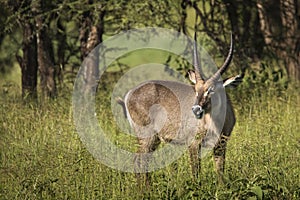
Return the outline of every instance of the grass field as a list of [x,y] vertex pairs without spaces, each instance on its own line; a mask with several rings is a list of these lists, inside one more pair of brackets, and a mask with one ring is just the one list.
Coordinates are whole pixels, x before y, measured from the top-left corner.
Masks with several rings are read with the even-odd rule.
[[[20,89],[16,86],[2,84],[0,102],[0,199],[142,199],[283,199],[300,199],[300,132],[299,128],[300,98],[299,88],[292,87],[284,91],[278,91],[274,88],[268,88],[245,92],[241,94],[235,91],[230,91],[237,118],[237,122],[228,146],[225,177],[228,182],[223,186],[217,186],[212,157],[207,157],[202,161],[201,185],[193,183],[187,154],[166,168],[156,171],[151,174],[153,182],[148,191],[142,193],[137,186],[135,175],[114,170],[100,163],[88,152],[77,134],[73,121],[71,102],[71,91],[66,91],[58,98],[43,105],[30,104],[24,105],[18,96],[13,91]],[[104,119],[110,116],[109,99],[108,94],[99,97],[102,105],[98,117]],[[108,121],[106,127],[115,141],[119,140],[126,144],[123,134],[118,133],[112,122]],[[128,140],[128,144],[133,142]]]

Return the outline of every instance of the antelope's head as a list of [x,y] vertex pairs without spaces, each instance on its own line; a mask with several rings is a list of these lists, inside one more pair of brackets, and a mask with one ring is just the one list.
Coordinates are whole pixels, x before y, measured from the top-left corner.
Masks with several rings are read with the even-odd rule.
[[192,106],[192,110],[197,119],[201,119],[205,112],[205,110],[209,109],[210,105],[210,101],[211,95],[215,92],[218,87],[223,87],[231,85],[238,83],[242,80],[241,76],[232,77],[223,82],[219,80],[221,76],[226,70],[229,66],[233,56],[233,38],[231,34],[231,40],[230,49],[227,57],[224,63],[218,70],[216,73],[207,79],[206,80],[202,70],[199,61],[197,47],[197,43],[196,32],[195,34],[194,49],[193,54],[194,70],[191,70],[188,72],[190,80],[194,83],[195,95],[196,96],[194,105]]

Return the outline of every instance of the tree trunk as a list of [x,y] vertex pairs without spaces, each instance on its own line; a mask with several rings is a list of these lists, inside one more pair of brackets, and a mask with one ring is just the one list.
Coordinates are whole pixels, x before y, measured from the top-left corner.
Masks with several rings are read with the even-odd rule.
[[61,19],[58,19],[57,24],[57,31],[56,36],[58,43],[57,58],[57,62],[59,66],[56,75],[57,75],[60,86],[64,85],[63,84],[64,78],[63,73],[65,68],[66,60],[66,52],[67,46],[66,41],[67,39],[66,30],[62,23]]
[[[99,11],[99,19],[93,19],[93,13],[88,11],[84,13],[80,32],[81,54],[82,60],[84,61],[82,65],[82,73],[85,85],[83,89],[85,94],[89,94],[91,91],[95,92],[98,86],[99,72],[99,50],[95,47],[102,42],[102,36],[104,32],[104,19],[105,11]],[[88,4],[92,4],[94,1],[88,0]],[[93,24],[97,22],[97,26]]]
[[49,23],[46,23],[43,14],[43,2],[41,0],[37,1],[36,1],[33,7],[33,10],[35,14],[35,18],[37,30],[37,43],[38,61],[40,76],[40,86],[42,91],[43,97],[50,97],[52,98],[56,96],[56,89],[55,76],[54,61],[52,48],[51,41],[49,37],[48,28],[49,30]]
[[239,63],[239,60],[245,61],[247,62],[237,64],[242,66],[247,65],[248,61],[246,61],[248,57],[255,61],[261,58],[261,56],[263,53],[264,40],[261,32],[256,28],[260,28],[259,20],[257,15],[256,0],[243,1],[233,0],[223,0],[224,4],[225,4],[232,31],[235,36],[236,41],[236,46],[241,56],[242,57],[234,61]]
[[18,12],[19,9],[23,10],[22,15],[24,17],[19,17],[18,21],[20,26],[22,30],[22,35],[23,39],[22,44],[22,49],[23,53],[22,56],[17,54],[16,57],[21,69],[22,98],[26,101],[33,100],[37,100],[38,95],[37,94],[37,72],[38,68],[37,57],[37,42],[35,33],[35,29],[34,22],[32,19],[32,14],[31,10],[24,9],[31,6],[31,0],[26,0],[24,1],[16,1],[10,2],[11,7],[14,12]]
[[264,35],[265,43],[276,53],[277,57],[283,60],[288,75],[291,79],[300,80],[300,29],[299,31],[300,24],[297,11],[297,2],[293,0],[271,0],[263,1],[259,0],[257,4],[258,11],[260,20],[260,27]]
[[37,47],[36,38],[34,32],[34,25],[30,23],[30,20],[25,20],[21,22],[23,31],[23,44],[22,42],[23,57],[17,55],[17,59],[21,68],[22,84],[22,95],[23,99],[37,99],[37,71],[38,67],[37,58]]
[[283,56],[287,72],[290,77],[296,80],[300,80],[300,21],[298,17],[297,19],[297,2],[293,0],[282,0],[280,1],[281,9],[281,17],[283,25],[284,32],[283,34],[285,39],[284,40],[281,45],[282,47],[282,51],[281,53]]

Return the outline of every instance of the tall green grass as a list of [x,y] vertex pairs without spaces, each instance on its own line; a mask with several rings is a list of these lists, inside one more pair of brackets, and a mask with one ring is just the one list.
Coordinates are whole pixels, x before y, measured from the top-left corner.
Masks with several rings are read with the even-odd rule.
[[[300,199],[300,169],[299,165],[300,155],[300,132],[299,128],[300,98],[298,89],[290,88],[285,91],[278,92],[275,88],[267,88],[263,90],[256,90],[243,93],[236,91],[229,91],[236,111],[237,122],[228,145],[225,176],[227,183],[223,186],[218,186],[211,157],[204,158],[202,162],[201,185],[197,184],[192,181],[188,155],[186,154],[170,166],[152,173],[152,183],[148,190],[143,192],[138,187],[134,174],[121,172],[110,168],[100,163],[88,152],[78,136],[73,123],[70,91],[63,94],[58,98],[42,105],[32,104],[23,104],[17,96],[5,91],[1,91],[0,106],[0,199],[136,199],[140,198],[151,199]],[[111,121],[108,93],[102,92],[99,97],[101,105],[98,117],[109,117],[106,127],[114,140],[122,142],[121,146],[126,146],[125,136],[119,132]],[[132,144],[132,140],[127,143]]]

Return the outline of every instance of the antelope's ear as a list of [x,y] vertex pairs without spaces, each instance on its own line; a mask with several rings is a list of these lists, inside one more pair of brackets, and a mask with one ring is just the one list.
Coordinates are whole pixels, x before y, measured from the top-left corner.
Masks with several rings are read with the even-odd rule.
[[192,83],[196,84],[196,78],[195,71],[193,70],[189,70],[188,72],[189,78]]
[[237,75],[237,76],[225,79],[223,82],[223,87],[228,87],[235,88],[242,82],[243,76],[241,75]]

